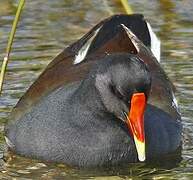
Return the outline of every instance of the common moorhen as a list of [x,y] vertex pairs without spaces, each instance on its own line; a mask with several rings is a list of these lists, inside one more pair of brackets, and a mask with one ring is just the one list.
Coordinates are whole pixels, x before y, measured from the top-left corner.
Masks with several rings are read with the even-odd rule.
[[51,62],[45,70],[20,100],[11,114],[10,119],[5,129],[6,141],[10,149],[21,155],[42,159],[47,161],[60,162],[71,165],[85,167],[108,166],[140,161],[148,160],[152,158],[159,158],[168,154],[175,153],[177,149],[181,146],[181,133],[182,129],[181,120],[177,105],[174,96],[174,88],[158,62],[150,50],[151,46],[151,37],[147,23],[141,15],[117,15],[103,21],[96,26],[78,41],[67,48]]

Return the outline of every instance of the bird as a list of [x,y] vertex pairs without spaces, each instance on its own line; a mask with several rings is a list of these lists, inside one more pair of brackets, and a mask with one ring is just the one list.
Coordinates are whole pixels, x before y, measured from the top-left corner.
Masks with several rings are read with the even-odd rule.
[[114,166],[165,157],[169,154],[175,154],[182,144],[182,127],[181,118],[177,103],[174,94],[175,88],[161,67],[158,61],[159,50],[155,50],[152,45],[156,45],[151,40],[158,40],[149,25],[142,15],[136,14],[131,15],[115,15],[102,21],[93,28],[79,40],[68,47],[51,62],[40,76],[27,91],[15,107],[10,115],[10,119],[5,128],[5,139],[9,147],[9,149],[20,155],[52,162],[64,163],[71,166],[84,167],[93,167]]

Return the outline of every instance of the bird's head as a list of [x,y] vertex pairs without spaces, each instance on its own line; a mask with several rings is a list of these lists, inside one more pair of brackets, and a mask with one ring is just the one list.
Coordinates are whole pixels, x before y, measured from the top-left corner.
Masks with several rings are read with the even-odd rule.
[[135,143],[138,155],[138,159],[141,161],[145,161],[145,143],[144,120],[144,114],[151,85],[151,76],[146,65],[145,65],[143,61],[138,58],[134,55],[124,53],[107,56],[99,62],[95,71],[95,85],[101,97],[103,103],[107,111],[115,115],[120,120],[124,121],[130,131]]

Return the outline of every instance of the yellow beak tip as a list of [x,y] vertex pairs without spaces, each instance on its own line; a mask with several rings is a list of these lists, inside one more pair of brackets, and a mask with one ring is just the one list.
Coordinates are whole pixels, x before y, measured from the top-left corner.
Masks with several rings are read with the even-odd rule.
[[143,156],[139,156],[138,154],[138,158],[140,162],[144,162],[146,158],[145,158],[144,154]]
[[145,142],[142,142],[137,139],[135,135],[134,136],[134,140],[136,147],[138,155],[138,158],[140,162],[144,162],[146,160],[145,151]]

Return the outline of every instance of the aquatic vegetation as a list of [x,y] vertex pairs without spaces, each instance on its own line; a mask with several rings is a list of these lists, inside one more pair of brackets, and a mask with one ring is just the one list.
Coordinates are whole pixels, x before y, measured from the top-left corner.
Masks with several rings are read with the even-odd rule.
[[11,50],[14,38],[17,26],[22,10],[25,3],[25,0],[20,0],[18,6],[16,14],[12,27],[9,37],[8,44],[7,43],[6,53],[4,57],[1,69],[0,80],[0,95],[2,90],[4,78],[6,70],[7,65],[9,60]]

